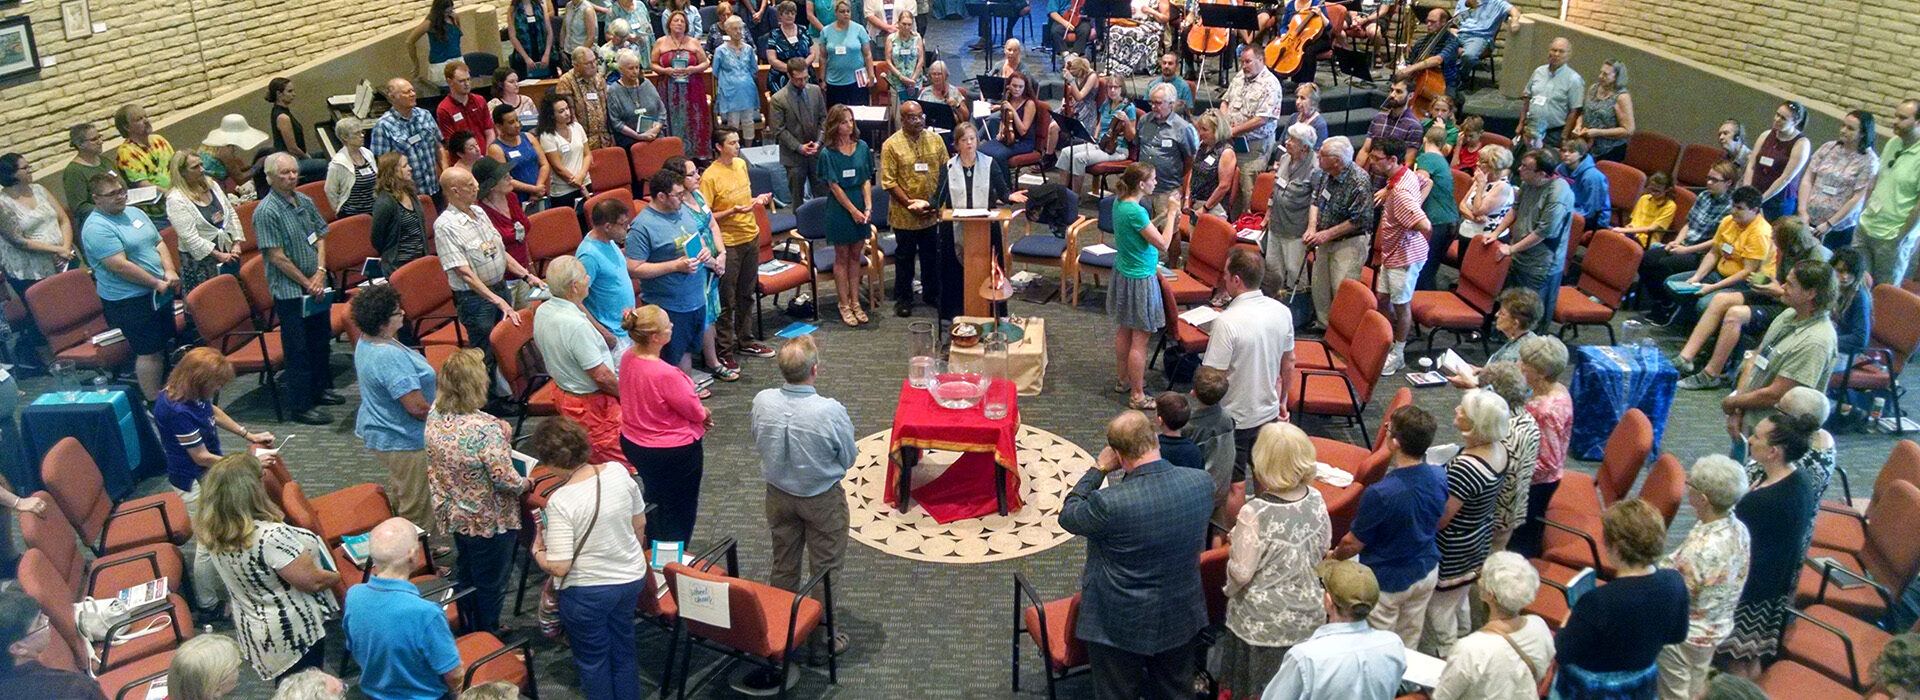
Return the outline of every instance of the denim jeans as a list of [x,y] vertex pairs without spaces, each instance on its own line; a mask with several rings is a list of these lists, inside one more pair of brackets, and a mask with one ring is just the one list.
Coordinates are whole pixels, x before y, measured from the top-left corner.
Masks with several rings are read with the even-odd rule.
[[482,538],[454,533],[453,538],[458,557],[455,579],[462,585],[474,587],[475,591],[459,601],[460,612],[467,620],[471,631],[494,632],[499,626],[501,605],[507,586],[517,539],[515,531],[508,532]]
[[646,582],[642,579],[627,583],[593,586],[572,586],[559,590],[559,615],[571,644],[579,675],[579,689],[588,700],[639,700],[641,689],[632,614],[611,614],[617,611],[633,611]]

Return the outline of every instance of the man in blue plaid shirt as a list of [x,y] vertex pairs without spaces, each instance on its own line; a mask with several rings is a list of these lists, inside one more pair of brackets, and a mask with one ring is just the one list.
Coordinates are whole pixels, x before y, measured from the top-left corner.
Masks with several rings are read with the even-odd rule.
[[432,196],[437,207],[444,207],[445,203],[437,176],[443,169],[438,125],[433,114],[427,110],[417,108],[417,94],[412,84],[404,78],[393,78],[383,91],[393,107],[378,119],[372,131],[369,146],[375,156],[397,151],[406,157],[412,169],[414,182],[419,193]]

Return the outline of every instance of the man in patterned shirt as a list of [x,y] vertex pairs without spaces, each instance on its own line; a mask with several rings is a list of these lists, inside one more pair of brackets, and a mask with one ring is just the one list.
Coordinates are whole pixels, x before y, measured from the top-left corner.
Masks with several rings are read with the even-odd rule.
[[440,146],[440,130],[434,115],[427,110],[416,108],[417,96],[414,86],[404,78],[394,78],[386,85],[384,93],[393,107],[378,119],[370,135],[369,146],[376,157],[389,152],[400,152],[409,161],[418,193],[432,196],[437,207],[444,208],[445,202],[438,176],[442,169],[444,155]]
[[1405,162],[1411,162],[1416,155],[1423,133],[1418,117],[1412,113],[1409,102],[1415,87],[1408,79],[1396,79],[1380,113],[1375,115],[1368,128],[1366,138],[1356,158],[1357,163],[1371,163],[1371,152],[1384,149],[1387,141],[1398,143],[1402,148],[1392,154]]
[[1242,46],[1239,55],[1241,72],[1233,77],[1224,98],[1223,122],[1227,125],[1227,137],[1233,140],[1239,180],[1231,212],[1236,216],[1245,211],[1255,176],[1269,168],[1275,143],[1275,135],[1286,92],[1276,76],[1264,66],[1260,47],[1250,43]]
[[324,266],[327,226],[312,199],[294,189],[299,183],[298,160],[283,152],[268,156],[265,165],[271,190],[252,214],[260,252],[267,262],[266,276],[280,323],[286,364],[287,401],[297,422],[313,425],[331,424],[331,417],[314,405],[340,405],[345,400],[332,391],[328,356],[331,337],[330,305],[326,296],[327,276]]
[[1370,250],[1368,230],[1373,212],[1372,192],[1364,175],[1353,161],[1353,143],[1345,136],[1334,136],[1321,144],[1318,159],[1319,170],[1312,178],[1312,198],[1302,244],[1309,248],[1319,247],[1312,274],[1312,296],[1322,328],[1328,324],[1333,291],[1342,280],[1357,278]]
[[1427,183],[1427,174],[1408,167],[1394,155],[1404,149],[1400,144],[1389,141],[1373,154],[1367,169],[1376,178],[1385,178],[1387,185],[1380,193],[1380,219],[1377,234],[1381,239],[1382,259],[1375,281],[1377,291],[1386,297],[1394,330],[1394,340],[1382,375],[1394,375],[1404,367],[1403,351],[1412,322],[1410,309],[1415,283],[1428,255],[1428,239],[1432,234],[1432,226],[1422,207],[1423,189]]

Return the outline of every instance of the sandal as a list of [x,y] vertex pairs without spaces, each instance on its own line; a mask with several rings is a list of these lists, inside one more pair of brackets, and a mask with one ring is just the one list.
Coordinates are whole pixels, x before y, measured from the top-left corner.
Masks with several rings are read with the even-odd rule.
[[1142,394],[1133,396],[1128,403],[1129,407],[1136,410],[1148,411],[1156,409],[1155,399]]
[[856,301],[856,303],[853,308],[853,312],[859,323],[859,324],[864,325],[870,322],[870,318],[862,307],[861,308]]
[[707,372],[719,381],[732,382],[739,380],[741,376],[741,372],[737,369],[729,368],[723,364],[719,366],[709,367],[702,367],[701,370]]
[[705,400],[711,398],[712,394],[711,389],[707,388],[698,388],[696,392],[696,399]]
[[1120,394],[1126,394],[1130,393],[1130,387],[1124,383],[1116,383],[1111,390],[1113,393]]
[[850,307],[843,305],[839,308],[841,318],[844,324],[850,327],[858,326],[860,322],[858,318]]

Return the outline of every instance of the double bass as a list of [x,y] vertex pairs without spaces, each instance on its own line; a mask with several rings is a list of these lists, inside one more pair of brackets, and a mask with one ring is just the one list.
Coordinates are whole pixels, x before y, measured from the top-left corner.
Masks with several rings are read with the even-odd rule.
[[[1435,99],[1445,94],[1447,87],[1441,65],[1436,65],[1422,70],[1413,77],[1415,90],[1409,97],[1409,104],[1415,115],[1423,119],[1427,118],[1429,108]],[[1438,30],[1431,34],[1421,52],[1429,54],[1436,49],[1443,34],[1459,21],[1460,16],[1455,16]],[[1405,62],[1409,64],[1432,57],[1428,54],[1417,59],[1412,56],[1414,44],[1408,44],[1408,55]]]
[[1307,11],[1296,11],[1288,26],[1282,35],[1267,44],[1264,52],[1266,65],[1280,75],[1291,75],[1299,69],[1304,58],[1305,47],[1315,41],[1327,30],[1328,20],[1319,8],[1310,7]]

